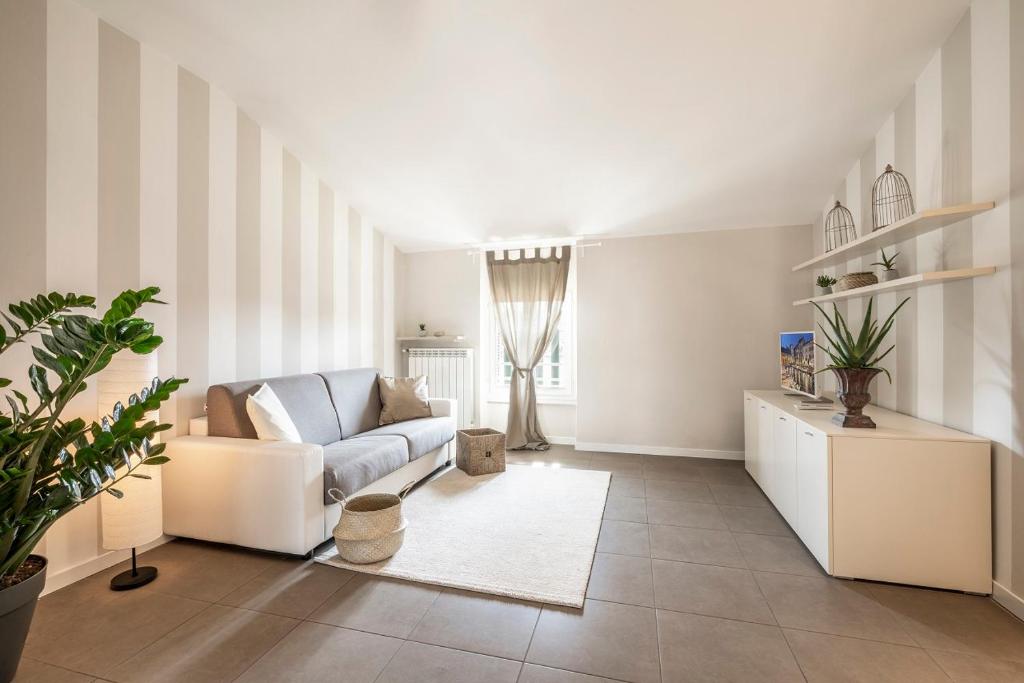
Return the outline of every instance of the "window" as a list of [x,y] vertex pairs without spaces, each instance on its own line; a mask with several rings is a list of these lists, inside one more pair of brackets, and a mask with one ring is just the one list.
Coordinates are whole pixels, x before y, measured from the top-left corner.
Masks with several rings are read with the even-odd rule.
[[[575,298],[574,273],[572,268],[558,329],[555,336],[534,372],[538,401],[542,403],[575,402]],[[513,369],[501,339],[501,334],[492,306],[488,304],[487,347],[489,351],[485,359],[487,373],[490,379],[490,401],[495,402],[506,402]]]

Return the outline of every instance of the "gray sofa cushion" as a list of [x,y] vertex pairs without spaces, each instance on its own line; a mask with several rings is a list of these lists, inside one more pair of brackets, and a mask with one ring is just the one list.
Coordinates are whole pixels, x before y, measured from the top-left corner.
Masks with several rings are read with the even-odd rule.
[[336,412],[336,418],[341,428],[341,438],[348,438],[357,434],[376,428],[379,423],[381,404],[377,380],[379,370],[372,368],[361,368],[320,373],[326,384]]
[[324,493],[325,505],[336,502],[326,493],[329,488],[336,488],[342,491],[345,496],[349,496],[366,486],[399,469],[410,461],[405,440],[397,436],[375,436],[340,441],[324,446],[325,486]]
[[415,460],[453,439],[455,435],[455,424],[453,419],[449,417],[430,417],[409,420],[382,426],[359,435],[351,441],[358,441],[365,438],[374,438],[386,435],[395,435],[403,437],[407,441],[410,461]]
[[342,439],[337,416],[323,378],[315,373],[274,378],[226,383],[208,387],[207,399],[208,435],[256,439],[257,435],[245,409],[246,398],[257,391],[262,384],[267,383],[278,397],[294,423],[304,442],[325,445]]

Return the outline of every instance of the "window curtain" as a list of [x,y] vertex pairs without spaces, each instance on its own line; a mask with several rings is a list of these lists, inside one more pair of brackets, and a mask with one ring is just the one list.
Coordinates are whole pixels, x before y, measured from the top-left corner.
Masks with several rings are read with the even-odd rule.
[[487,268],[493,305],[505,350],[513,365],[510,390],[506,442],[509,449],[546,450],[549,446],[538,419],[534,370],[543,357],[557,331],[567,287],[570,258],[570,247],[552,247],[548,256],[541,256],[541,249],[534,250],[534,256],[527,256],[524,250],[487,252]]

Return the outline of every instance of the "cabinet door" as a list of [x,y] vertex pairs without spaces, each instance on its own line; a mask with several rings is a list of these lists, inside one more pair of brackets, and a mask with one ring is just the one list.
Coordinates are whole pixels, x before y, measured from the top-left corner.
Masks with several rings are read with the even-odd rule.
[[773,480],[774,478],[772,501],[789,524],[795,528],[797,524],[798,514],[796,450],[796,419],[776,408],[774,412],[773,469]]
[[802,421],[797,421],[797,463],[798,519],[795,529],[803,542],[826,571],[831,573],[829,558],[829,488],[828,438],[825,433],[811,427]]
[[756,462],[757,474],[754,478],[769,498],[773,497],[774,482],[773,477],[774,465],[773,442],[773,409],[771,405],[759,399],[755,399],[757,406],[757,457]]
[[758,481],[759,474],[757,464],[758,457],[757,452],[757,418],[758,408],[757,401],[749,394],[744,394],[744,431],[745,453],[745,466],[747,471],[754,480]]

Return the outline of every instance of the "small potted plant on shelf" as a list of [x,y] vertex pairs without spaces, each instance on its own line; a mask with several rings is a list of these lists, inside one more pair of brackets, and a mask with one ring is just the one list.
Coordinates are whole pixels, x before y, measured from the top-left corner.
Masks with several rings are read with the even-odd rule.
[[831,294],[833,285],[836,283],[836,278],[826,274],[821,274],[816,279],[816,284],[821,290],[821,294],[824,295]]
[[884,282],[894,280],[899,278],[899,273],[895,266],[896,257],[899,256],[899,252],[895,252],[891,257],[886,256],[884,248],[880,250],[881,256],[881,261],[872,263],[871,265],[883,267],[883,269],[879,276],[879,281]]
[[418,327],[417,336],[420,337],[424,337],[428,336],[427,327],[426,323],[419,323]]
[[903,300],[880,326],[872,316],[873,296],[868,303],[860,330],[855,334],[849,329],[837,306],[833,305],[833,313],[831,317],[817,303],[812,302],[825,319],[828,330],[819,321],[818,325],[828,342],[828,347],[816,343],[827,355],[831,362],[827,368],[833,372],[837,381],[837,397],[846,409],[845,412],[834,414],[832,422],[843,427],[874,428],[875,423],[861,411],[870,401],[869,385],[876,375],[884,372],[891,383],[892,379],[887,369],[878,365],[896,346],[891,344],[885,351],[879,351],[883,341],[891,329],[896,315],[909,298]]
[[[63,516],[103,493],[119,498],[124,495],[116,485],[127,477],[149,478],[136,470],[141,465],[159,465],[169,460],[161,454],[166,445],[152,442],[157,433],[171,426],[147,419],[186,379],[153,380],[151,385],[112,407],[111,414],[98,422],[62,415],[72,399],[86,389],[86,380],[103,370],[119,351],[144,355],[153,352],[163,340],[154,334],[154,324],[134,315],[143,304],[156,301],[157,288],[127,290],[116,298],[101,319],[72,312],[76,309],[94,308],[94,297],[53,293],[10,305],[5,326],[0,322],[0,355],[38,335],[42,345],[31,345],[33,362],[28,366],[26,387],[30,387],[34,399],[11,387],[0,416],[0,644],[0,683],[13,680],[38,598],[45,582],[47,560],[32,553],[49,528]],[[12,386],[11,380],[0,377],[0,388]]]

